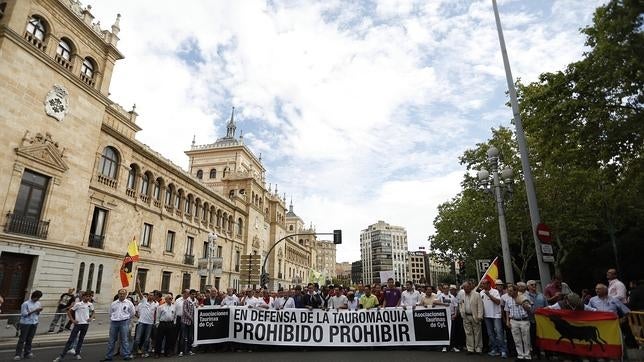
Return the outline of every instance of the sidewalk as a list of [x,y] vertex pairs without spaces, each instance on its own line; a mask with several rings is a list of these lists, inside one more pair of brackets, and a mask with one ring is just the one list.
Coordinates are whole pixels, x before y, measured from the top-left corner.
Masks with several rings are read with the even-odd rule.
[[[42,315],[33,342],[33,347],[61,346],[61,350],[68,339],[70,331],[64,331],[60,333],[48,333],[49,326],[54,315]],[[108,341],[109,325],[107,314],[97,314],[95,320],[91,323],[85,338],[85,343]],[[18,340],[16,336],[16,329],[13,324],[6,319],[0,319],[0,351],[14,349]]]

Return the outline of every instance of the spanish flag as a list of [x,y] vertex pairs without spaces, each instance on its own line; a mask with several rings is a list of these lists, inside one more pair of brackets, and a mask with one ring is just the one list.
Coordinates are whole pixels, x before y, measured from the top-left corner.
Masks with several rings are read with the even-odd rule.
[[486,271],[479,283],[479,285],[481,284],[483,280],[487,280],[489,281],[491,286],[494,286],[497,279],[498,279],[499,273],[499,265],[498,257],[495,257],[495,258]]
[[540,308],[535,311],[537,339],[536,343],[541,349],[580,356],[588,356],[594,358],[621,359],[622,354],[622,340],[618,317],[615,313],[607,312],[577,311],[567,310],[559,310]]
[[128,287],[133,277],[133,263],[139,261],[139,254],[137,244],[135,238],[129,243],[129,245],[120,270],[120,276],[123,288]]

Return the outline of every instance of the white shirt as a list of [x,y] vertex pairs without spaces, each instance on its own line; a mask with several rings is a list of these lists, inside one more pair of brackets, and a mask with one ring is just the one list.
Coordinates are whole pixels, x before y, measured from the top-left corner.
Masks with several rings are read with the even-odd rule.
[[85,303],[83,302],[78,302],[72,306],[71,310],[75,312],[74,319],[80,324],[88,324],[89,322],[91,312],[93,309],[93,304],[90,302]]
[[136,307],[136,310],[139,314],[139,318],[138,322],[144,324],[154,324],[154,320],[156,308],[158,307],[158,303],[155,301],[149,302],[147,298],[143,297],[139,303]]
[[626,297],[627,295],[626,288],[624,284],[616,278],[609,281],[608,294],[608,295],[617,299],[623,303],[626,303],[627,299]]
[[[251,307],[268,306],[268,304],[264,302],[263,298],[257,298],[253,296],[253,297],[246,298],[245,303],[245,305]],[[271,300],[272,302],[272,297]]]
[[175,306],[170,304],[164,304],[157,307],[156,322],[174,322],[175,320],[176,313],[175,308]]
[[271,307],[271,308],[276,309],[282,309],[284,304],[286,301],[287,300],[283,297],[278,297],[274,299],[273,304]]
[[232,294],[234,295],[225,295],[221,302],[221,305],[224,306],[237,306],[239,303],[239,299],[236,295]]
[[420,293],[416,290],[415,289],[410,292],[408,290],[404,290],[401,294],[401,300],[400,305],[403,306],[411,307],[415,306],[419,304],[421,300],[420,297]]
[[183,306],[184,298],[181,296],[175,300],[174,307],[175,305],[175,316],[177,317],[181,317],[183,314]]
[[[490,297],[489,298],[483,289],[480,293],[483,302],[484,310],[484,318],[501,318],[502,314],[501,304],[494,303]],[[489,292],[491,296],[497,299],[501,298],[498,291],[494,288],[491,288]]]
[[126,299],[122,301],[118,299],[112,302],[110,306],[110,321],[122,321],[131,319],[135,315],[135,310],[134,306],[130,300]]
[[348,298],[344,295],[340,295],[338,296],[334,296],[330,298],[328,304],[328,308],[333,309],[337,309],[342,307],[343,306],[347,306],[348,302]]
[[358,310],[359,305],[359,301],[358,299],[354,297],[353,301],[347,301],[347,308],[350,310]]
[[282,308],[285,309],[292,309],[296,308],[294,299],[292,298],[294,297],[288,297],[288,298],[284,304]]

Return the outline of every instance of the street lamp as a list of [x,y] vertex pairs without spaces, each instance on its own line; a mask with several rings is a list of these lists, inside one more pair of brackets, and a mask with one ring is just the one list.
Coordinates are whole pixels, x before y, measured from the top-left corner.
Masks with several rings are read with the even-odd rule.
[[507,234],[507,230],[503,202],[503,197],[505,192],[512,193],[512,179],[513,171],[508,167],[504,168],[499,175],[498,169],[499,163],[499,151],[496,147],[492,146],[487,151],[488,162],[492,171],[492,185],[493,191],[490,187],[490,173],[486,170],[482,168],[477,175],[479,180],[486,191],[493,192],[496,200],[499,224],[501,243],[506,281],[509,283],[514,283],[513,272]]
[[208,279],[208,284],[212,286],[212,277],[213,261],[215,246],[216,241],[218,237],[216,233],[212,232],[211,231],[208,235],[208,244],[207,257]]

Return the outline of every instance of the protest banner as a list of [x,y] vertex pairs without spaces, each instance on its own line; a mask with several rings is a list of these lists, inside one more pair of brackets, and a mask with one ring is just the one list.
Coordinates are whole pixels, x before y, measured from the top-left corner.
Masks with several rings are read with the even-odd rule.
[[618,317],[615,313],[584,311],[560,310],[541,308],[535,312],[537,339],[537,346],[544,350],[559,352],[573,355],[597,358],[619,359],[622,355],[622,340]]
[[449,345],[451,318],[449,308],[429,308],[419,307],[415,309],[392,308],[351,311],[345,310],[319,310],[297,309],[271,310],[243,307],[227,307],[210,306],[195,309],[194,345],[228,342],[246,343],[250,344],[294,346],[324,346],[347,347],[416,345],[420,346]]

